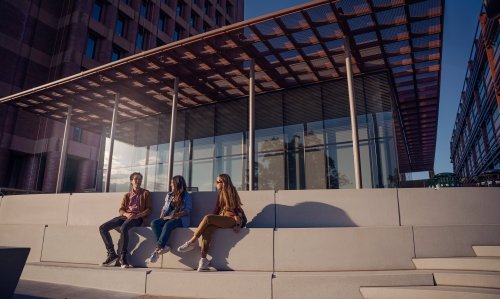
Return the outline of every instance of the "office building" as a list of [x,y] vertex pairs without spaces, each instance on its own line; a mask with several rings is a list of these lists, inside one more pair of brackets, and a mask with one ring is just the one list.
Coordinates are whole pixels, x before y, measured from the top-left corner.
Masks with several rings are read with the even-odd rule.
[[476,33],[470,56],[454,128],[450,144],[453,172],[463,179],[465,184],[478,183],[478,177],[485,173],[500,169],[500,69],[500,36],[499,15],[488,17],[484,9],[479,17]]
[[[360,1],[359,5],[335,1],[315,1],[267,16],[234,24],[128,57],[34,89],[3,98],[2,102],[64,122],[70,117],[72,126],[101,136],[92,180],[96,191],[119,191],[128,189],[128,174],[132,171],[143,172],[145,187],[153,191],[166,191],[171,174],[184,174],[190,186],[201,190],[214,190],[214,179],[221,171],[230,174],[239,190],[359,188],[396,188],[402,173],[433,170],[439,97],[439,85],[442,45],[443,1],[428,0],[411,3],[379,1]],[[64,146],[60,146],[64,158],[75,159],[73,154],[64,155]],[[83,172],[79,166],[73,173]]]
[[[243,20],[243,0],[97,0],[51,1],[0,1],[0,34],[2,42],[0,46],[0,97],[19,92],[114,61],[178,40]],[[14,108],[0,105],[0,187],[33,191],[55,192],[60,152],[59,138],[63,135],[64,123],[55,122],[45,117],[42,111],[23,112],[21,107]],[[71,156],[68,160],[68,173],[72,173],[66,180],[64,190],[69,191],[92,189],[95,184],[95,174],[101,142],[100,136],[74,126],[70,136],[70,146]]]

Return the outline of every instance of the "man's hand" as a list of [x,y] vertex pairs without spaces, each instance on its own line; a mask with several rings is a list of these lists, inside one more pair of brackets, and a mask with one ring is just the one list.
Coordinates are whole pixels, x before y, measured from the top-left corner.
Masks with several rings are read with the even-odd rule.
[[131,219],[131,220],[139,218],[137,214],[133,213],[125,212],[127,213],[122,214],[128,218],[126,219]]

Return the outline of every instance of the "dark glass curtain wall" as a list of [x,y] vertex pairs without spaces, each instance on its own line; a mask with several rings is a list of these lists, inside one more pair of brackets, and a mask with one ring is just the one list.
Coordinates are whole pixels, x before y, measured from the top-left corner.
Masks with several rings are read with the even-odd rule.
[[[350,120],[346,80],[340,80],[291,89],[256,96],[255,143],[255,190],[283,189],[320,189],[355,188]],[[247,111],[248,102],[246,98],[178,111],[175,151],[174,175],[181,174],[187,179],[188,185],[202,191],[215,190],[214,181],[219,172],[230,174],[236,187],[241,190],[248,190],[247,154],[248,150]],[[390,86],[387,74],[383,73],[354,78],[356,95],[363,188],[394,188],[394,179],[397,171]],[[168,165],[170,115],[160,115],[119,125],[114,150],[111,178],[111,191],[128,190],[128,175],[133,171],[141,171],[145,176],[143,185],[152,191],[166,191],[168,187],[166,180]],[[109,146],[108,139],[103,157],[107,157]],[[104,168],[108,162],[104,159]]]

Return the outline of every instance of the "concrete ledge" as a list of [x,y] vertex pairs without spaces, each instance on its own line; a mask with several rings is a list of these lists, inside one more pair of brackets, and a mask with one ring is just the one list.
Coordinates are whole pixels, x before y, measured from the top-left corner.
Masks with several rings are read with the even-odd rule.
[[281,190],[277,192],[276,199],[276,226],[285,228],[288,227],[334,227],[375,226],[399,226],[399,221],[397,197],[396,189],[363,189],[359,190],[351,189],[339,189],[335,190]]
[[470,271],[455,271],[453,272],[435,272],[434,277],[437,285],[461,286],[474,287],[493,288],[500,289],[500,272]]
[[[209,259],[211,259],[211,266],[218,270],[259,271],[273,271],[273,229],[257,228],[243,228],[239,233],[235,233],[230,229],[220,229],[215,232],[209,253]],[[177,228],[172,235],[169,244],[174,250],[171,252],[163,255],[162,268],[179,269],[193,269],[197,268],[200,257],[200,251],[198,247],[188,253],[180,253],[176,251],[177,247],[181,245],[192,236],[194,229]]]
[[369,227],[367,228],[280,228],[275,231],[275,271],[338,271],[416,269],[411,260],[414,256],[413,245],[413,239],[411,227]]
[[224,298],[253,299],[257,298],[262,299],[272,299],[272,290],[271,286],[272,272],[200,272],[177,270],[153,270],[148,276],[146,290],[146,294],[198,298]]
[[400,206],[401,220],[401,225],[430,226],[461,225],[500,225],[500,188],[465,188],[442,188],[437,190],[431,189],[418,188],[398,189],[398,194]]
[[[76,263],[98,265],[106,258],[106,251],[97,226],[47,226],[41,261],[46,262],[53,262]],[[146,260],[155,247],[154,236],[150,228],[139,227],[132,229],[129,233],[129,262],[136,267],[146,267]],[[115,246],[115,250],[118,243],[119,236],[118,232],[113,230],[111,233]],[[149,267],[159,267],[161,263],[148,264]]]
[[430,299],[478,299],[496,299],[500,298],[500,290],[496,289],[473,288],[444,286],[423,286],[421,287],[362,287],[360,290],[364,299],[399,299],[403,298],[408,299],[419,299],[423,298]]
[[2,203],[0,207],[0,224],[46,224],[61,224],[65,225],[67,223],[67,219],[69,200],[69,194],[45,194],[35,195],[32,194],[28,195],[20,195],[6,196],[2,199]]
[[500,245],[500,225],[461,225],[459,226],[416,226],[413,228],[414,232],[415,252],[417,258],[437,257],[472,256],[476,255],[472,248],[473,245]]
[[24,267],[26,261],[29,254],[30,248],[23,248],[1,247],[0,245],[0,277],[1,281],[0,288],[0,298],[11,298],[15,290]]
[[478,256],[500,257],[500,246],[472,246],[475,253]]
[[456,257],[452,258],[420,258],[412,259],[417,269],[424,269],[431,270],[429,269],[452,270],[460,270],[483,271],[500,271],[500,259],[493,257]]
[[20,247],[24,247],[31,248],[27,260],[29,262],[39,262],[41,259],[41,255],[43,244],[45,228],[45,225],[28,225],[0,225],[0,246]]
[[72,226],[80,225],[89,226],[98,226],[109,220],[113,217],[118,216],[118,212],[124,192],[113,192],[111,193],[76,193],[71,195],[69,199],[68,221],[67,225]]
[[305,298],[326,299],[363,299],[359,290],[361,286],[387,286],[410,285],[433,285],[433,275],[429,272],[414,270],[408,270],[406,271],[382,271],[340,272],[276,272],[275,277],[272,281],[273,291],[273,299],[301,299]]
[[109,267],[87,266],[72,264],[40,263],[35,264],[26,264],[25,268],[20,279],[71,285],[75,286],[111,290],[121,292],[144,294],[145,290],[147,269],[123,269],[116,267]]

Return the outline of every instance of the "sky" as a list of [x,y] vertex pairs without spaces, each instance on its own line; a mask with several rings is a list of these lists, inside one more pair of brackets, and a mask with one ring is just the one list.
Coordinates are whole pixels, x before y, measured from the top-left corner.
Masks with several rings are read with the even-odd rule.
[[[438,128],[435,161],[434,167],[435,173],[448,172],[452,172],[453,168],[450,159],[450,142],[465,76],[467,64],[469,59],[476,30],[478,18],[481,8],[482,0],[454,0],[445,2],[443,38],[440,101],[439,107]],[[293,6],[310,2],[303,0],[247,0],[245,3],[245,19],[248,19]]]

